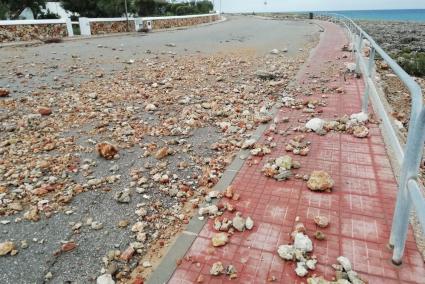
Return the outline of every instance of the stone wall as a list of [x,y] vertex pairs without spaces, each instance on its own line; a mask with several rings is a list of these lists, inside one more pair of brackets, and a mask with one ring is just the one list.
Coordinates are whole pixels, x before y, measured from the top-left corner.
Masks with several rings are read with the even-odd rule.
[[190,26],[195,25],[212,22],[219,20],[219,15],[215,14],[214,15],[198,17],[186,18],[182,18],[160,19],[153,19],[152,22],[152,26],[154,30],[157,29],[164,29],[178,27]]
[[135,31],[135,25],[134,20],[130,20],[129,23],[129,30],[127,30],[127,21],[119,21],[103,22],[105,21],[99,22],[91,22],[90,25],[91,33],[92,35],[96,35],[112,33],[118,33],[130,31],[131,32]]
[[0,25],[0,43],[22,41],[45,40],[51,38],[62,38],[67,36],[67,28],[66,24],[35,24],[31,25]]

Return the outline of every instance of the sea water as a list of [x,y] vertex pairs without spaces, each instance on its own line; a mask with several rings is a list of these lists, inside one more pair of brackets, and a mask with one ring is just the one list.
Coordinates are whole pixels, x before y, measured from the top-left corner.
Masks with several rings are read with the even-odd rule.
[[353,19],[362,20],[375,20],[380,21],[378,20],[389,21],[406,21],[425,22],[425,9],[406,9],[404,10],[363,10],[341,11],[333,11],[333,12],[344,15]]

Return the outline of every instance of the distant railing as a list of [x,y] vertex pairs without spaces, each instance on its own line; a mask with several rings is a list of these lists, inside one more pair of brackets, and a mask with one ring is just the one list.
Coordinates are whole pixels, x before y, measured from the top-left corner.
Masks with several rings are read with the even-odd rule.
[[[351,42],[353,52],[356,58],[356,72],[364,74],[365,90],[362,106],[362,111],[367,114],[369,98],[383,123],[383,127],[400,168],[399,187],[389,243],[393,250],[392,260],[394,264],[401,265],[407,238],[410,211],[413,207],[415,211],[423,232],[425,232],[425,200],[422,194],[423,190],[422,185],[418,179],[418,175],[422,156],[425,138],[425,111],[421,88],[414,79],[410,76],[361,28],[349,18],[335,13],[318,13],[317,18],[339,24],[344,27]],[[407,141],[405,145],[400,142],[393,125],[378,94],[378,89],[374,80],[375,60],[376,52],[381,57],[404,84],[410,92],[412,104]],[[368,57],[363,54],[364,45],[368,43],[369,53]]]

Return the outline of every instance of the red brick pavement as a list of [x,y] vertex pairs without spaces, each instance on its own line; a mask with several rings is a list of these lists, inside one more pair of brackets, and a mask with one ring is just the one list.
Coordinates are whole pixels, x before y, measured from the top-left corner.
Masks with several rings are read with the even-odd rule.
[[[258,160],[258,165],[249,166],[246,162],[233,181],[232,185],[241,196],[241,200],[237,203],[237,209],[245,216],[251,216],[255,222],[254,230],[234,233],[226,247],[212,248],[210,238],[214,232],[212,220],[208,221],[185,256],[191,256],[192,261],[183,260],[174,273],[169,283],[195,283],[200,274],[204,277],[203,283],[266,283],[270,276],[277,277],[275,283],[305,283],[306,279],[298,278],[294,273],[295,263],[282,261],[277,253],[278,245],[290,243],[290,234],[294,226],[296,215],[304,223],[310,236],[317,230],[312,218],[319,214],[329,217],[331,225],[323,230],[328,238],[323,241],[313,240],[314,253],[318,258],[318,268],[311,274],[322,275],[330,281],[335,274],[330,264],[336,263],[337,256],[344,255],[350,259],[356,271],[371,283],[425,283],[425,268],[424,263],[416,247],[411,230],[409,233],[403,265],[399,268],[391,264],[391,251],[387,248],[397,188],[394,176],[379,127],[373,124],[369,125],[371,134],[368,139],[357,139],[347,134],[333,133],[322,136],[311,133],[307,135],[307,139],[312,142],[310,154],[305,157],[294,157],[303,164],[298,173],[309,173],[313,170],[321,169],[329,172],[336,182],[332,193],[323,193],[311,192],[303,181],[293,179],[283,182],[278,182],[266,177],[260,172],[267,159],[287,154],[283,147],[289,138],[267,133],[261,139],[269,135],[273,135],[278,147],[273,150],[272,154]],[[338,70],[348,59],[342,59],[343,53],[340,49],[346,41],[342,29],[330,23],[322,23],[325,29],[320,42],[299,80],[302,83],[311,80],[313,74],[323,79],[325,69],[332,63]],[[364,86],[362,80],[352,78],[344,81],[336,70],[330,79],[329,85],[342,87],[346,93],[342,95],[329,95],[327,106],[323,108],[323,118],[355,113],[360,111]],[[230,280],[225,276],[210,276],[209,271],[212,265],[216,261],[234,265],[238,272],[238,279]],[[285,108],[278,111],[277,117],[288,117],[293,121],[306,117],[301,111]],[[322,94],[312,95],[320,99]]]

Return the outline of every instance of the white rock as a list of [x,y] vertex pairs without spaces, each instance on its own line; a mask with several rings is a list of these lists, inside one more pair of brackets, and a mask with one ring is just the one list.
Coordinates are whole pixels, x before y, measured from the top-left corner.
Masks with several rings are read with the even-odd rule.
[[217,198],[219,196],[219,192],[217,191],[211,191],[208,193],[208,197],[213,198]]
[[351,263],[349,259],[343,256],[341,256],[337,258],[338,263],[341,264],[341,265],[346,272],[350,271],[352,270]]
[[285,260],[293,260],[295,251],[294,247],[291,245],[281,245],[280,247],[279,245],[278,251],[277,251],[280,257]]
[[148,261],[144,261],[142,265],[145,269],[146,268],[152,267],[152,264]]
[[274,55],[279,54],[279,50],[278,49],[274,49],[269,52],[272,54],[276,54]]
[[400,121],[396,119],[394,119],[394,123],[400,131],[402,128],[403,130],[404,126],[401,121]]
[[215,205],[209,205],[211,206],[204,207],[199,209],[198,213],[202,216],[202,215],[206,215],[206,214],[210,215],[214,215],[218,213],[218,207]]
[[366,122],[368,119],[368,114],[363,112],[359,112],[361,113],[356,113],[351,115],[350,118],[352,121],[361,122]]
[[311,239],[307,236],[302,233],[297,233],[295,236],[294,244],[294,248],[297,249],[298,249],[304,252],[311,252],[313,249],[313,247]]
[[249,139],[245,141],[242,146],[242,149],[246,149],[251,148],[255,145],[256,141],[255,139]]
[[347,274],[349,279],[352,284],[364,284],[365,282],[361,280],[358,276],[357,272],[356,272],[352,270],[350,271],[348,271]]
[[148,111],[154,111],[158,108],[153,104],[148,104],[145,106],[145,110]]
[[236,215],[233,219],[232,222],[232,226],[237,230],[241,232],[245,230],[245,220],[241,217],[239,213],[236,213]]
[[317,132],[323,129],[324,124],[325,126],[325,121],[319,118],[314,118],[310,120],[305,124],[306,128],[310,129],[316,132]]
[[353,73],[354,73],[356,69],[356,65],[355,63],[347,62],[346,61],[345,65],[348,72]]
[[296,274],[300,277],[303,277],[307,275],[308,274],[308,270],[306,269],[305,264],[304,262],[299,262],[298,261],[297,266],[295,270]]
[[96,281],[97,284],[115,284],[115,282],[112,277],[111,274],[104,274],[100,276],[99,276]]
[[245,221],[245,225],[246,229],[251,230],[253,227],[254,226],[254,222],[251,217],[247,217],[247,219]]
[[313,270],[317,269],[316,268],[317,260],[315,259],[310,259],[306,261],[306,265],[308,269]]

